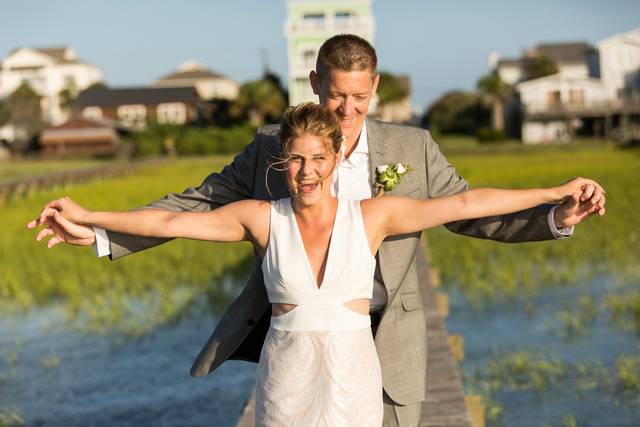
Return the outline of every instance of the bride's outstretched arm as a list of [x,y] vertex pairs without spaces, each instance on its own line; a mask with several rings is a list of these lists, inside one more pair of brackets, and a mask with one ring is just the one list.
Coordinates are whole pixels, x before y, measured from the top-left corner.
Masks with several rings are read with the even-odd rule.
[[263,216],[268,213],[268,202],[253,200],[246,200],[232,203],[215,210],[206,212],[178,212],[154,209],[147,209],[121,212],[101,211],[89,211],[66,197],[50,203],[43,211],[37,221],[43,223],[53,220],[63,226],[78,225],[94,225],[105,229],[129,234],[152,237],[179,237],[222,242],[253,241],[260,240],[261,230],[267,222]]
[[604,199],[581,201],[580,197],[588,187],[598,185],[595,181],[582,178],[575,178],[557,187],[533,189],[515,190],[484,188],[473,189],[450,196],[426,200],[419,200],[397,197],[384,197],[363,201],[363,210],[373,228],[380,230],[379,234],[381,238],[388,236],[413,232],[460,220],[512,213],[547,203],[559,203],[572,197],[576,204],[583,203],[582,214],[586,217],[597,213],[604,214]]

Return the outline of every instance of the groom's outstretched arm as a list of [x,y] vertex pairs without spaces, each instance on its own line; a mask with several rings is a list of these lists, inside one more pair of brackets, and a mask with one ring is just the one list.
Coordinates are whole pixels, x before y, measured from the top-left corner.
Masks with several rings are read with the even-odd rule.
[[[264,133],[259,130],[256,134],[253,141],[228,165],[219,173],[213,173],[206,177],[200,186],[189,188],[181,193],[171,193],[143,207],[177,211],[190,211],[197,212],[208,211],[235,201],[251,198],[254,191],[259,158],[261,158],[259,151],[264,149],[265,139],[273,138],[273,129]],[[107,232],[110,252],[109,258],[116,259],[163,243],[170,239],[165,239],[136,236],[113,232]]]
[[[445,225],[450,231],[467,236],[510,243],[532,241],[552,240],[567,234],[568,229],[573,223],[561,223],[554,221],[552,209],[561,210],[562,215],[554,215],[564,219],[572,216],[572,209],[577,208],[568,201],[561,205],[546,204],[511,214],[451,222]],[[430,134],[426,132],[425,151],[427,167],[427,186],[429,193],[429,197],[441,197],[461,192],[469,189],[469,183],[459,175],[441,152],[438,145],[432,138]],[[590,196],[600,199],[602,195],[602,189],[598,186]],[[604,207],[604,197],[601,203]]]

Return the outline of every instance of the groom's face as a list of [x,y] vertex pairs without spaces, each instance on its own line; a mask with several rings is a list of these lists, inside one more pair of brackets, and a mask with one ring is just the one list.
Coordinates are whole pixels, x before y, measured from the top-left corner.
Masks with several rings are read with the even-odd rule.
[[379,76],[368,70],[356,71],[358,70],[349,71],[334,69],[325,73],[321,76],[312,71],[310,76],[311,84],[315,94],[319,95],[319,102],[337,114],[343,135],[347,137],[352,142],[358,138],[368,111],[370,101],[375,94],[378,84]]

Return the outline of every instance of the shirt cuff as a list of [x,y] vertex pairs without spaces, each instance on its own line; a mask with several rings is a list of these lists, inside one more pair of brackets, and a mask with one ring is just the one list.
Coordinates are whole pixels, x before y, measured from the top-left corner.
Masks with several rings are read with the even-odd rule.
[[95,243],[93,244],[93,248],[96,256],[101,257],[111,255],[109,240],[106,232],[104,229],[94,226],[93,225],[93,229],[95,234]]
[[569,237],[573,235],[574,230],[574,226],[569,227],[565,227],[559,228],[555,225],[554,216],[555,210],[561,205],[556,205],[549,211],[547,219],[549,227],[553,235],[556,239],[560,239]]

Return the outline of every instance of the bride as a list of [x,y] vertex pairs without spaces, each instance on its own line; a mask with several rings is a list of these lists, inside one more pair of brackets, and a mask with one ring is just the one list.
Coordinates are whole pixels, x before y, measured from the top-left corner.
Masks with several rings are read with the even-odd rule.
[[338,425],[379,426],[382,422],[383,406],[380,368],[370,328],[369,301],[372,295],[376,253],[382,241],[389,236],[414,232],[458,220],[503,214],[570,198],[578,202],[584,189],[595,182],[587,179],[577,178],[554,188],[521,190],[475,189],[438,199],[418,200],[390,196],[358,201],[336,199],[330,195],[331,175],[339,160],[342,137],[338,121],[332,112],[319,105],[308,103],[287,109],[281,124],[280,137],[284,159],[274,166],[284,168],[292,197],[275,201],[243,200],[209,212],[176,212],[151,209],[123,212],[98,212],[86,210],[68,198],[59,199],[44,209],[36,222],[49,228],[38,233],[37,241],[48,235],[58,240],[74,243],[65,232],[77,227],[93,225],[110,230],[143,236],[178,237],[223,242],[250,241],[262,258],[262,268],[273,313],[271,325],[259,360],[256,393],[256,426],[290,425]]

